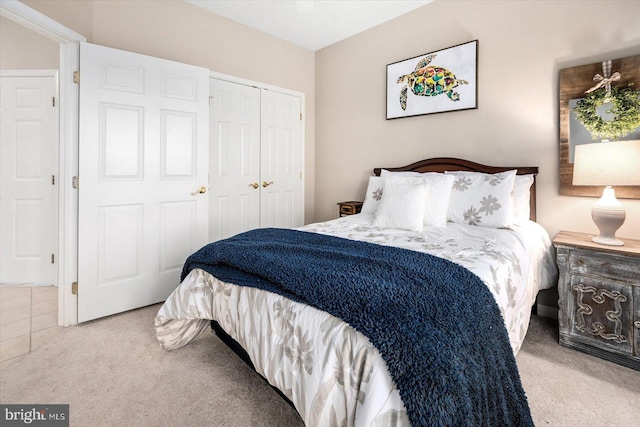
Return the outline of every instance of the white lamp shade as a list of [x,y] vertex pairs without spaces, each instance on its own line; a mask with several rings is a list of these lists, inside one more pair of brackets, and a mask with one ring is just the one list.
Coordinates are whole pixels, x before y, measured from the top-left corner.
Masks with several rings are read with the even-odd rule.
[[578,145],[575,148],[573,178],[573,185],[592,185],[597,186],[608,185],[613,186],[640,185],[640,140],[628,141],[604,142]]
[[600,235],[593,238],[594,242],[607,245],[624,245],[623,241],[616,238],[615,233],[625,221],[626,213],[624,208],[615,196],[615,191],[611,186],[640,185],[640,140],[628,141],[608,142],[579,145],[575,147],[573,185],[585,185],[606,186],[603,192],[603,196],[595,203],[592,209],[592,218],[600,231]]

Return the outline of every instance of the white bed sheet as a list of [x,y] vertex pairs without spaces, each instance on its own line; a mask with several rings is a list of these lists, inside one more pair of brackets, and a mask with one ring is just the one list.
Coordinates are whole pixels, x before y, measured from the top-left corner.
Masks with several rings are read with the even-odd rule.
[[304,226],[304,230],[385,245],[400,247],[439,256],[466,267],[480,277],[487,285],[493,294],[501,310],[507,328],[514,353],[518,353],[528,327],[532,306],[539,290],[553,287],[557,282],[557,270],[554,250],[548,234],[544,228],[533,221],[508,229],[499,229],[459,224],[449,222],[446,227],[425,227],[423,233],[418,233],[396,229],[380,229],[372,226],[373,214],[358,214],[326,222]]
[[[170,350],[184,346],[209,327],[209,320],[216,320],[224,330],[246,350],[259,373],[280,390],[293,402],[306,425],[393,426],[410,425],[400,396],[379,353],[367,338],[340,320],[322,311],[268,292],[222,282],[202,270],[193,270],[167,300],[160,310],[155,322],[157,337],[163,349]],[[373,215],[360,214],[306,226],[302,230],[386,245],[392,245],[437,255],[462,265],[477,274],[488,286],[500,306],[513,350],[517,353],[526,333],[533,303],[538,290],[552,286],[555,282],[556,266],[550,238],[542,227],[533,222],[512,230],[500,230],[449,223],[447,227],[428,227],[421,233],[372,227]]]

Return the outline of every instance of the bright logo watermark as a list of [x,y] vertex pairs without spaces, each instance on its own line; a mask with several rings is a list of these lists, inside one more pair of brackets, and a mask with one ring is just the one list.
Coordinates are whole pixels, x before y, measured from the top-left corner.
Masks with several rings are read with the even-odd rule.
[[37,404],[0,404],[0,421],[2,426],[24,426],[26,425],[48,427],[69,427],[69,404],[63,404],[41,405]]

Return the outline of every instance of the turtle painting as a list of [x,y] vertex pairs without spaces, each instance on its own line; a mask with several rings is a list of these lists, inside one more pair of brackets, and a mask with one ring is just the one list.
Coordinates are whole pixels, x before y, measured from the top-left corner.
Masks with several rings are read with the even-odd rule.
[[434,65],[428,66],[437,55],[433,54],[425,57],[417,63],[414,72],[398,77],[397,84],[404,83],[400,93],[400,103],[402,110],[406,110],[407,102],[407,93],[409,88],[415,95],[424,96],[437,96],[445,93],[452,101],[460,101],[460,95],[452,89],[460,85],[468,84],[468,81],[457,79],[453,72],[443,67]]

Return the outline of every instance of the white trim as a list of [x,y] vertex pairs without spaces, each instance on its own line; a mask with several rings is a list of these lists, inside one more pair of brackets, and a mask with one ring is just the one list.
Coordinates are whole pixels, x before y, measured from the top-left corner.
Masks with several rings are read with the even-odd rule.
[[60,43],[64,43],[86,41],[86,38],[43,14],[33,9],[17,0],[3,0],[0,4],[0,15],[51,39]]
[[60,108],[59,115],[60,119],[59,180],[60,184],[59,193],[59,258],[60,262],[59,273],[59,284],[58,313],[59,325],[68,326],[77,324],[77,295],[72,294],[72,283],[77,281],[78,273],[78,190],[72,187],[72,178],[78,175],[79,125],[79,85],[73,83],[73,71],[79,70],[79,43],[66,43],[60,45]]
[[78,173],[78,123],[79,119],[78,108],[78,86],[72,82],[72,72],[79,69],[79,43],[88,39],[43,14],[16,0],[1,0],[0,5],[0,15],[60,43],[60,64],[58,81],[59,105],[59,203],[59,249],[58,253],[59,267],[58,325],[69,326],[77,323],[77,297],[71,294],[71,283],[77,280],[77,253],[78,193],[71,185],[72,177]]
[[250,80],[221,73],[213,71],[210,71],[210,78],[215,78],[221,80],[245,85],[255,87],[261,89],[273,90],[274,91],[299,97],[304,101],[304,93],[288,89],[270,85]]
[[306,126],[305,93],[299,93],[301,105],[300,104],[301,120],[300,124],[301,128],[300,138],[301,137],[302,162],[301,166],[302,194],[302,216],[303,224],[307,224],[306,215],[306,160],[306,141],[305,137],[306,131]]

